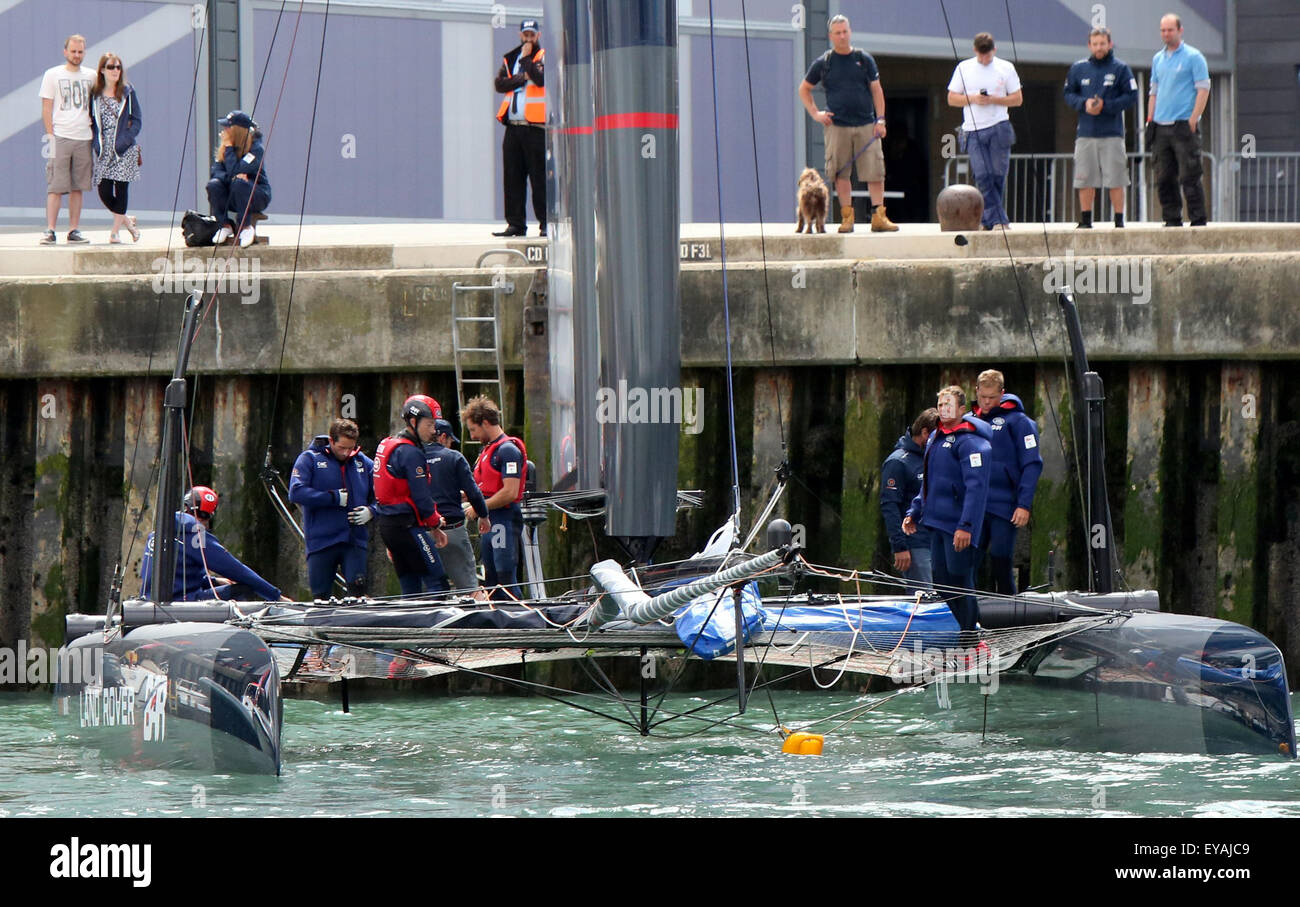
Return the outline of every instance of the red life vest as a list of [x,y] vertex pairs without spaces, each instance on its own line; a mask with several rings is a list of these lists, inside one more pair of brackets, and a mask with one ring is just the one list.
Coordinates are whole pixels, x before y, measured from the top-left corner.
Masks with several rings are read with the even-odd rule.
[[519,502],[524,498],[527,463],[527,456],[525,446],[522,440],[503,433],[481,451],[474,468],[474,480],[486,498],[490,497],[503,487],[504,479],[503,474],[491,465],[491,457],[504,442],[511,442],[520,450],[522,460],[520,467],[521,473],[518,477],[520,481],[518,494],[514,501]]
[[392,436],[381,441],[376,450],[373,471],[375,496],[378,504],[388,506],[406,503],[420,526],[435,527],[439,525],[441,518],[435,506],[433,516],[422,519],[410,493],[409,480],[392,475],[388,468],[388,461],[393,451],[403,445],[415,446],[411,440],[400,436]]

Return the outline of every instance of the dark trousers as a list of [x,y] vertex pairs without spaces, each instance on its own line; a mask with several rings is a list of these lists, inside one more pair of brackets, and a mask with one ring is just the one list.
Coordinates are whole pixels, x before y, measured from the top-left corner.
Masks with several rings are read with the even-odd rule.
[[526,224],[525,199],[527,186],[531,184],[534,212],[539,225],[544,225],[547,220],[545,190],[545,130],[539,126],[524,126],[507,124],[502,149],[505,216],[508,226],[523,230]]
[[[940,588],[936,590],[947,599],[948,606],[963,631],[974,630],[979,618],[978,602],[974,593],[976,568],[982,555],[980,549],[972,544],[960,553],[953,550],[953,534],[932,527],[932,562],[934,582]],[[960,593],[941,587],[954,587],[972,592]]]
[[412,595],[427,591],[431,592],[444,591],[449,588],[445,571],[441,564],[431,532],[423,527],[414,524],[412,518],[390,517],[381,515],[378,520],[381,535],[397,574],[403,595]]
[[1015,132],[1009,121],[1003,121],[993,126],[966,133],[967,151],[970,157],[971,170],[984,201],[984,208],[980,223],[986,228],[1011,222],[1004,208],[1004,201],[1011,148],[1015,141]]
[[104,179],[99,183],[98,190],[99,197],[106,208],[111,212],[118,215],[125,215],[128,207],[128,182]]
[[367,551],[347,541],[307,554],[307,571],[309,584],[313,598],[326,598],[330,596],[336,573],[342,573],[347,583],[347,593],[353,595],[364,595],[366,590],[366,575]]
[[1202,177],[1201,146],[1199,133],[1192,133],[1187,120],[1178,120],[1170,126],[1156,125],[1152,150],[1158,194],[1164,223],[1181,225],[1183,207],[1179,192],[1180,184],[1186,201],[1188,220],[1193,224],[1204,224],[1207,220]]
[[485,586],[491,589],[491,598],[499,600],[510,600],[511,596],[522,597],[516,582],[522,519],[518,504],[488,512],[492,530],[480,537],[480,558],[484,566]]
[[986,513],[985,524],[985,539],[980,548],[988,553],[992,576],[992,592],[1000,594],[1015,595],[1017,591],[1013,560],[1017,529],[1011,522],[991,513]]
[[212,178],[207,184],[207,191],[210,207],[210,213],[222,223],[231,222],[238,227],[248,226],[251,222],[250,214],[263,212],[269,204],[270,194],[263,185],[258,184],[255,189],[252,182],[233,178],[228,182]]

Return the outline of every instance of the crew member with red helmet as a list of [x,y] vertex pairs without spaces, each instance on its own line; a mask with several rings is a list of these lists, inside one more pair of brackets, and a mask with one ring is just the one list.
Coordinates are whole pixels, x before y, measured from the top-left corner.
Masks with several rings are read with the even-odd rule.
[[[483,445],[474,468],[474,478],[486,500],[491,530],[480,538],[480,557],[484,566],[485,584],[491,591],[492,598],[503,600],[517,599],[521,594],[516,584],[519,542],[522,530],[522,514],[519,502],[523,499],[526,464],[526,449],[521,439],[507,435],[501,426],[501,413],[496,404],[486,396],[478,396],[469,400],[461,414],[461,421],[473,440]],[[464,509],[467,518],[485,515],[477,513],[473,505],[466,503]]]
[[141,567],[142,597],[149,600],[194,601],[209,599],[274,601],[283,598],[280,591],[228,552],[209,529],[219,502],[218,494],[207,486],[194,486],[183,498],[182,511],[176,514],[178,554],[175,579],[169,599],[153,599],[151,575],[155,541],[153,532],[149,534]]
[[434,501],[425,460],[424,446],[434,439],[436,420],[442,417],[438,402],[427,395],[413,395],[404,402],[400,415],[406,426],[404,430],[381,441],[376,450],[373,465],[376,521],[390,558],[394,565],[404,595],[415,595],[425,591],[443,591],[448,588],[447,577],[436,550],[447,545],[447,536],[440,527],[442,520]]

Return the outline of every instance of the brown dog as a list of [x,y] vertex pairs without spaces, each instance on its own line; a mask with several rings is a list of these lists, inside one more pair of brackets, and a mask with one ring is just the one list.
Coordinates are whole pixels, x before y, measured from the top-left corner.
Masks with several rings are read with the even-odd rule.
[[806,222],[808,233],[825,233],[825,222],[827,213],[828,197],[827,187],[819,173],[814,168],[805,168],[799,178],[797,185],[797,214],[798,222],[797,233],[803,233]]

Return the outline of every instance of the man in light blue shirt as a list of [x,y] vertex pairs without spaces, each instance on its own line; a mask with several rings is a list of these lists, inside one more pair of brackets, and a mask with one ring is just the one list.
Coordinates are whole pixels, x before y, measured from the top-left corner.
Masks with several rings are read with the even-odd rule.
[[1210,81],[1207,63],[1200,51],[1183,42],[1183,29],[1179,16],[1167,14],[1159,22],[1164,47],[1153,56],[1145,139],[1154,159],[1158,195],[1165,226],[1182,226],[1182,200],[1179,194],[1179,184],[1186,202],[1190,226],[1204,226],[1207,220],[1204,192],[1202,184],[1201,145],[1199,124],[1208,100]]

